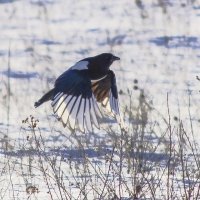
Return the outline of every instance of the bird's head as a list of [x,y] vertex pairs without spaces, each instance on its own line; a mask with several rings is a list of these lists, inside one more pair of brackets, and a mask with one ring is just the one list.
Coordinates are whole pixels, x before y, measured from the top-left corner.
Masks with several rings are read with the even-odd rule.
[[110,53],[102,53],[102,54],[92,57],[87,58],[82,61],[87,61],[89,62],[88,67],[90,75],[91,78],[93,79],[100,78],[108,73],[110,67],[113,62],[117,60],[120,60],[120,58]]
[[120,58],[116,56],[112,55],[114,54],[108,53],[103,53],[94,57],[95,62],[100,63],[101,67],[105,67],[106,69],[110,69],[109,68],[114,61],[119,60],[120,60]]

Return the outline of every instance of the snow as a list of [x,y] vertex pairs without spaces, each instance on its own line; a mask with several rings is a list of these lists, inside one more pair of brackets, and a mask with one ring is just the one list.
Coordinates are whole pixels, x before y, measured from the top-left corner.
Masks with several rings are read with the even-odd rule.
[[[115,72],[117,79],[118,90],[124,93],[129,89],[129,93],[132,97],[134,106],[137,108],[140,92],[144,91],[145,96],[153,110],[147,117],[149,121],[148,127],[150,132],[151,126],[155,128],[156,134],[149,136],[149,142],[157,140],[164,131],[166,127],[163,116],[168,120],[167,93],[172,127],[178,127],[176,117],[181,120],[192,141],[195,140],[199,146],[200,96],[199,91],[200,83],[196,78],[200,73],[199,57],[200,41],[200,1],[184,1],[160,0],[137,1],[123,0],[97,1],[87,0],[81,1],[59,0],[28,0],[20,1],[2,0],[0,4],[0,42],[0,123],[1,155],[0,173],[6,165],[7,173],[3,173],[0,179],[1,199],[28,199],[26,189],[28,185],[35,185],[39,188],[39,192],[29,196],[33,199],[39,199],[50,198],[43,176],[38,168],[35,172],[33,167],[37,168],[37,152],[31,151],[34,141],[32,134],[21,121],[32,115],[40,121],[38,125],[45,140],[45,152],[51,158],[56,155],[68,161],[62,163],[66,181],[69,185],[70,194],[79,195],[78,186],[71,183],[74,175],[70,173],[80,165],[83,166],[83,159],[78,149],[75,149],[78,145],[71,132],[59,123],[53,114],[50,102],[36,109],[33,104],[46,92],[52,88],[55,79],[67,69],[83,58],[96,55],[105,52],[111,52],[120,58],[120,62],[113,63],[112,68]],[[101,130],[85,136],[77,134],[81,142],[87,141],[89,146],[84,146],[89,161],[98,169],[100,165],[103,172],[108,171],[109,163],[105,162],[104,156],[112,149],[113,135],[112,130],[108,135],[105,130],[111,126],[117,129],[112,121],[103,125]],[[168,159],[162,144],[159,148],[161,153],[149,154],[145,152],[149,166],[156,160],[156,167],[163,172],[162,164]],[[90,168],[91,177],[95,179],[96,188],[103,187],[101,180],[95,173],[95,169]],[[121,111],[129,104],[129,95],[120,95]],[[124,162],[123,171],[127,181],[132,181],[130,174],[126,173],[128,164]],[[114,173],[109,180],[111,185],[117,183]],[[71,162],[73,170],[68,169],[69,163],[68,156],[77,162]],[[182,187],[182,182],[178,179],[175,191]],[[33,173],[25,172],[31,164]],[[79,177],[76,173],[77,180],[88,181],[83,177]],[[94,199],[93,195],[89,193],[88,199]],[[45,167],[49,164],[43,157]],[[124,196],[128,197],[128,192],[124,192]],[[59,199],[55,191],[55,199]],[[33,141],[27,140],[28,135]],[[54,173],[48,168],[49,174]],[[133,90],[136,85],[139,90]],[[166,190],[159,197],[166,194]],[[113,173],[118,170],[113,168]],[[178,140],[174,135],[174,141]],[[20,162],[24,164],[22,169]],[[116,162],[119,163],[116,155]],[[139,83],[134,83],[135,79]],[[156,169],[152,174],[156,174]],[[151,155],[155,156],[152,160]],[[9,149],[8,153],[5,148]]]

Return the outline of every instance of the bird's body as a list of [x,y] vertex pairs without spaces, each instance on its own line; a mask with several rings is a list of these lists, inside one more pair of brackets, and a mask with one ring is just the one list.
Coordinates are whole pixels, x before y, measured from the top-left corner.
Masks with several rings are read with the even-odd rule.
[[114,72],[110,70],[110,66],[115,60],[119,60],[119,58],[109,53],[104,53],[93,57],[86,58],[78,62],[57,78],[54,85],[54,88],[45,94],[40,100],[35,103],[35,107],[39,106],[43,103],[49,100],[52,100],[52,105],[54,112],[62,122],[64,126],[67,126],[71,129],[79,128],[83,132],[87,131],[92,131],[93,126],[99,127],[98,117],[102,117],[102,114],[97,103],[97,102],[101,104],[108,112],[112,116],[118,119],[119,117],[118,96],[116,82]]

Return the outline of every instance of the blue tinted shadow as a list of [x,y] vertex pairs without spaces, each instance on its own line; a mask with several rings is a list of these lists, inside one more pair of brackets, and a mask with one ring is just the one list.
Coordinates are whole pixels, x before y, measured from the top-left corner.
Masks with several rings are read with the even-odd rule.
[[6,76],[12,78],[24,79],[28,78],[26,79],[32,78],[36,78],[38,75],[38,73],[34,72],[29,72],[15,71],[6,71],[8,70],[0,72],[1,73]]
[[200,48],[200,39],[196,37],[190,36],[160,36],[162,37],[157,37],[149,40],[150,43],[153,43],[157,45],[158,46],[163,46],[167,48],[177,48],[184,47],[191,48],[195,49]]

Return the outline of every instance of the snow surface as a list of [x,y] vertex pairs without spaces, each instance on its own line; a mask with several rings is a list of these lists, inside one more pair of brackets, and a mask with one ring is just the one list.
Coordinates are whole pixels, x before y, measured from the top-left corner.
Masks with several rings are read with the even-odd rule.
[[[189,118],[190,113],[193,124],[194,137],[199,144],[200,138],[199,130],[200,116],[200,96],[199,91],[200,83],[196,78],[200,73],[200,66],[199,62],[200,56],[200,1],[169,1],[147,0],[140,4],[136,1],[124,0],[95,1],[91,0],[76,1],[64,0],[2,0],[0,4],[0,83],[0,137],[2,142],[8,134],[12,159],[20,163],[19,157],[13,153],[20,148],[20,141],[26,140],[22,130],[22,120],[31,115],[40,120],[39,125],[49,146],[53,144],[52,151],[65,143],[68,149],[62,154],[75,155],[79,152],[73,151],[73,143],[58,134],[70,136],[69,130],[63,128],[61,124],[54,118],[50,103],[35,109],[34,104],[41,96],[53,86],[54,81],[60,74],[83,58],[96,55],[103,52],[111,52],[121,58],[120,62],[116,62],[112,66],[117,78],[118,90],[124,91],[131,90],[133,98],[138,98],[138,90],[133,90],[134,80],[138,81],[138,87],[143,90],[148,99],[161,116],[167,116],[167,92],[168,94],[171,117],[177,117],[183,120],[186,130],[190,130],[191,126]],[[18,199],[28,199],[27,195],[23,186],[24,181],[15,170],[13,174],[13,185],[4,185],[5,181],[0,182],[0,187],[9,187],[2,199],[12,199],[12,186]],[[108,138],[105,132],[97,130],[91,140]],[[120,104],[122,109],[128,103],[126,96],[120,95]],[[37,198],[42,199],[47,196],[46,191],[39,191]],[[2,146],[1,152],[2,162],[3,167],[5,153]],[[88,155],[96,158],[96,153],[89,149]],[[157,115],[152,115],[150,119],[161,121]],[[40,188],[46,187],[45,182],[41,182]],[[9,99],[7,94],[9,90],[11,94]],[[2,180],[10,179],[2,176]],[[40,176],[38,180],[36,184],[40,184]],[[163,7],[159,3],[163,1]]]

